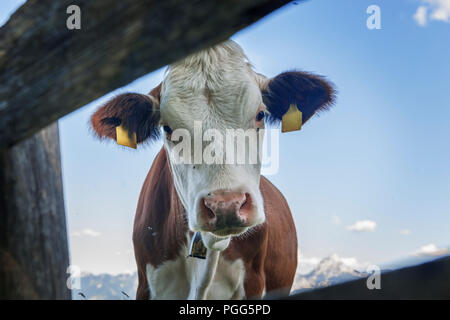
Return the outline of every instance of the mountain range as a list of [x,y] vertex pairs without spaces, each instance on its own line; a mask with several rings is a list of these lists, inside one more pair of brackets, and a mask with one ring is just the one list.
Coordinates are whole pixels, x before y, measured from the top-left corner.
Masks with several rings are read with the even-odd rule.
[[80,279],[80,289],[72,289],[72,299],[77,300],[134,300],[137,286],[137,272],[129,274],[130,273],[125,273],[116,275],[106,274],[101,274],[97,275],[89,273],[82,273]]
[[361,278],[366,278],[369,274],[365,272],[361,272],[357,270],[352,266],[346,263],[337,255],[334,254],[323,259],[308,273],[304,274],[297,272],[291,292],[296,293],[311,289],[324,287],[344,282]]
[[[92,300],[134,300],[137,286],[137,273],[125,273],[116,275],[83,273],[81,276],[80,289],[76,289],[72,290],[72,299],[79,300],[87,299]],[[295,293],[316,288],[328,286],[343,282],[368,276],[367,272],[360,272],[356,270],[337,255],[332,255],[321,260],[309,273],[305,274],[297,272],[291,293]]]

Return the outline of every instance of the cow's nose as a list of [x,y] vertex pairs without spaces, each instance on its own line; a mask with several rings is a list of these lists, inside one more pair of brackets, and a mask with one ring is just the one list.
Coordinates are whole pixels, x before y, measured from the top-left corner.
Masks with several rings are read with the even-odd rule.
[[245,209],[251,202],[250,194],[246,193],[223,190],[219,190],[208,194],[202,200],[202,201],[206,210],[203,210],[202,219],[207,228],[213,230],[237,227],[244,227],[248,225],[249,211]]

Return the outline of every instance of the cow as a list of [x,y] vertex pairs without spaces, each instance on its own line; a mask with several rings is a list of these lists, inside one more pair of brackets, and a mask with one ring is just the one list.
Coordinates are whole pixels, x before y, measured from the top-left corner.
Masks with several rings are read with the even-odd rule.
[[[261,174],[261,158],[254,163],[246,162],[242,164],[228,163],[180,162],[177,146],[184,141],[187,151],[195,152],[194,143],[180,139],[177,130],[194,136],[197,129],[204,135],[210,128],[224,133],[227,129],[257,130],[264,129],[266,123],[279,123],[291,107],[295,105],[302,114],[301,122],[305,123],[317,112],[328,109],[333,103],[335,95],[334,86],[324,77],[301,71],[284,72],[270,79],[254,71],[242,48],[231,39],[198,52],[168,66],[163,81],[148,94],[128,93],[120,94],[104,104],[91,117],[91,126],[99,139],[117,139],[117,127],[125,128],[129,138],[139,145],[163,138],[164,144],[155,159],[141,189],[136,212],[133,233],[134,250],[138,273],[137,299],[237,299],[260,298],[269,293],[289,294],[297,267],[297,233],[287,201],[278,189]],[[189,249],[197,235],[206,252],[204,257],[194,258]],[[200,151],[207,147],[207,143],[200,143]],[[200,129],[194,127],[196,122],[202,123]],[[215,139],[210,139],[210,144],[218,144]],[[248,153],[248,145],[244,149]]]

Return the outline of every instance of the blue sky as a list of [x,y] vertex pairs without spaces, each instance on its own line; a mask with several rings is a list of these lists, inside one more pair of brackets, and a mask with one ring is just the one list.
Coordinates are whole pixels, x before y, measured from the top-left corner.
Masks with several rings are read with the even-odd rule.
[[[297,227],[301,252],[306,263],[335,253],[342,257],[353,258],[359,262],[381,264],[409,257],[418,250],[431,256],[447,252],[450,244],[450,106],[448,94],[450,90],[450,0],[399,0],[395,1],[313,0],[297,5],[290,4],[232,37],[242,46],[258,72],[271,76],[294,68],[326,75],[338,88],[338,101],[332,110],[310,120],[300,132],[280,134],[280,168],[278,174],[268,177],[285,195],[291,207]],[[131,238],[133,219],[140,188],[161,143],[135,151],[95,140],[89,131],[88,120],[93,111],[111,95],[108,95],[61,119],[60,129],[65,201],[67,212],[72,264],[80,266],[85,271],[116,273],[135,269]],[[147,93],[163,79],[162,69],[141,78],[116,92],[133,91]],[[374,4],[381,8],[381,30],[370,30],[366,27],[367,7]],[[0,23],[22,1],[3,1],[0,5]],[[367,220],[373,223],[360,232],[349,230],[349,226]]]

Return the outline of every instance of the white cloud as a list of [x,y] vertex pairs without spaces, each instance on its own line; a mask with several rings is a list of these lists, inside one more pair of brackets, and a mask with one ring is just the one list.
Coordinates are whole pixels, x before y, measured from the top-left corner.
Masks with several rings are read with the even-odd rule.
[[416,11],[416,12],[413,17],[416,22],[421,26],[425,26],[427,22],[427,7],[423,6],[419,6]]
[[321,260],[320,258],[314,257],[305,257],[301,255],[300,254],[299,261],[301,263],[307,265],[312,265],[314,266],[318,264]]
[[337,257],[339,261],[341,261],[343,264],[353,268],[357,268],[360,264],[359,263],[355,257]]
[[434,4],[434,9],[431,14],[430,16],[431,20],[435,20],[440,21],[449,22],[450,16],[450,1],[448,0],[433,0],[435,1],[427,0],[430,2]]
[[400,229],[400,234],[403,235],[409,235],[411,234],[411,230],[407,229],[402,229],[401,231]]
[[92,237],[97,237],[101,235],[102,234],[98,232],[91,229],[85,228],[87,229],[80,230],[82,231],[73,232],[71,235],[75,237],[87,236]]
[[297,272],[302,273],[308,273],[320,263],[321,259],[317,257],[306,257],[299,253],[298,254],[298,261]]
[[421,0],[423,5],[421,5],[417,8],[416,12],[413,16],[414,20],[416,21],[418,25],[423,26],[427,24],[428,19],[437,21],[448,22],[450,21],[450,0]]
[[332,216],[332,220],[335,225],[339,225],[341,224],[341,220],[338,216],[334,215]]
[[448,255],[450,254],[450,249],[448,248],[438,248],[435,244],[431,243],[432,244],[425,245],[423,246],[418,250],[413,253],[414,256],[427,257],[435,257],[439,256]]
[[352,225],[348,226],[347,227],[348,230],[358,232],[374,232],[376,228],[376,223],[375,221],[367,220],[360,220],[362,221],[358,221]]

